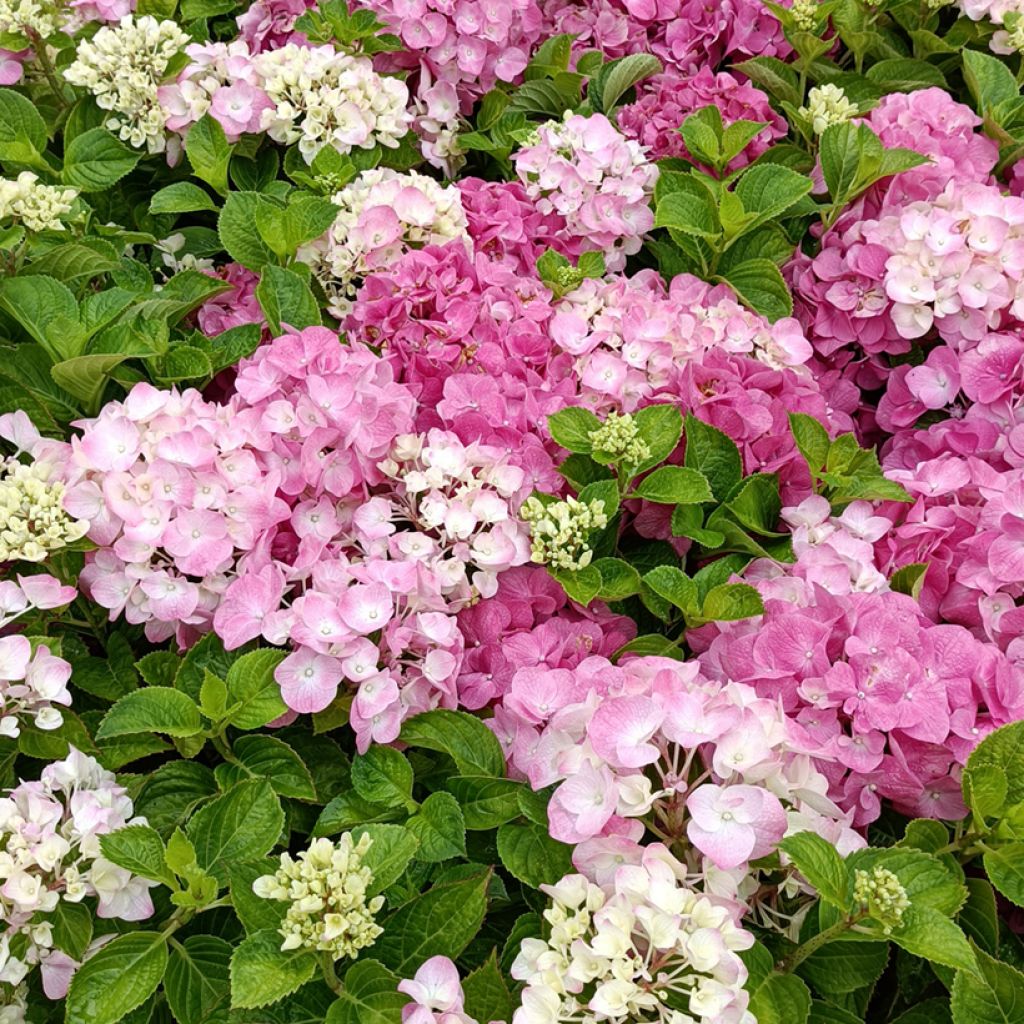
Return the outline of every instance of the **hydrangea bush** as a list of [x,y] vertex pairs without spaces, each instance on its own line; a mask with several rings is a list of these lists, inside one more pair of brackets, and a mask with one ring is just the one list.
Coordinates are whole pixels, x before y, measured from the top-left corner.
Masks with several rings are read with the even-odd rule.
[[1024,1024],[1024,3],[993,0],[0,0],[0,1024]]

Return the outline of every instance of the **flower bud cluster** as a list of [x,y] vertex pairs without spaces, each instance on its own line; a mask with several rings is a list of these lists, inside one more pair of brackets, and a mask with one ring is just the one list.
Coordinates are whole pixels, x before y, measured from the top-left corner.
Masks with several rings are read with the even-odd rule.
[[29,32],[45,39],[62,27],[64,20],[58,4],[50,0],[0,0],[0,33],[24,35]]
[[566,499],[545,504],[535,497],[529,497],[520,510],[520,517],[531,525],[532,561],[558,569],[573,571],[585,568],[592,562],[593,554],[589,541],[592,531],[603,528],[609,523],[604,511],[604,500],[596,499],[584,503],[569,495]]
[[895,873],[881,866],[875,866],[870,872],[859,869],[855,871],[853,893],[854,902],[862,907],[875,920],[882,924],[884,933],[888,934],[901,924],[904,913],[911,904],[904,887]]
[[63,507],[65,488],[63,482],[51,480],[53,467],[42,461],[25,464],[13,458],[0,462],[0,563],[17,560],[41,562],[50,554],[82,538],[89,528],[88,520],[72,518]]
[[798,113],[810,121],[815,135],[820,135],[830,126],[847,122],[859,112],[857,106],[848,99],[843,89],[832,82],[810,88],[807,99],[807,104],[799,109]]
[[32,231],[64,230],[62,219],[71,209],[78,193],[73,189],[64,189],[40,183],[37,175],[29,171],[23,171],[14,179],[0,178],[0,220],[10,219]]
[[279,931],[284,940],[281,947],[285,951],[304,947],[319,952],[327,952],[335,959],[355,956],[359,950],[370,946],[383,931],[373,917],[385,903],[382,896],[367,897],[374,876],[363,861],[373,842],[365,832],[356,844],[349,833],[345,833],[335,843],[326,838],[318,838],[294,860],[289,853],[280,854],[280,868],[274,874],[258,877],[253,884],[253,891],[261,898],[286,901],[290,904]]
[[632,415],[611,412],[600,427],[590,432],[588,436],[595,452],[608,458],[601,461],[624,462],[635,465],[641,463],[650,456],[650,448],[642,437]]

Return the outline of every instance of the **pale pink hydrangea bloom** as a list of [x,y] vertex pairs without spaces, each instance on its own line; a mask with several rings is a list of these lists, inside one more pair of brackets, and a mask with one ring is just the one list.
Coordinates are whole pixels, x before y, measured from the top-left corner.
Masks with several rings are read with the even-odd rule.
[[[0,860],[0,969],[6,982],[18,986],[34,965],[41,965],[45,990],[50,999],[62,999],[76,964],[53,947],[51,928],[33,924],[36,914],[53,912],[61,902],[78,903],[87,897],[96,897],[98,918],[140,922],[154,913],[149,891],[156,883],[133,874],[101,856],[100,836],[145,819],[133,818],[133,803],[111,772],[104,770],[96,760],[72,748],[67,758],[45,766],[38,781],[23,782],[0,798],[0,847],[18,853]],[[17,937],[26,943],[25,952],[12,957],[9,942]]]
[[64,720],[57,705],[70,706],[72,697],[66,686],[71,675],[71,665],[61,658],[53,655],[48,646],[41,644],[35,648],[26,637],[20,635],[0,636],[0,737],[17,738],[24,722],[29,719],[38,729],[51,730],[59,728]]
[[[409,996],[411,1001],[402,1010],[402,1024],[478,1024],[464,1009],[464,995],[457,967],[447,956],[434,956],[424,962],[412,978],[401,981],[397,990]],[[503,1024],[492,1020],[491,1024]]]
[[588,116],[568,113],[562,122],[550,121],[536,128],[536,139],[515,152],[513,160],[517,175],[541,213],[555,212],[566,219],[566,236],[603,253],[608,270],[622,270],[626,257],[640,251],[644,234],[655,225],[650,203],[659,169],[646,159],[643,148],[635,141],[626,139],[602,113]]

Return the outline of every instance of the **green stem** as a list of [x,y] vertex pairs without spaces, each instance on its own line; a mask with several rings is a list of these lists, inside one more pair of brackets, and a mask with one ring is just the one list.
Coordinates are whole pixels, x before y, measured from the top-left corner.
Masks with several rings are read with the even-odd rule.
[[237,764],[241,763],[238,758],[234,755],[230,747],[221,734],[212,734],[210,739],[214,747],[221,756],[227,761],[231,763]]
[[861,917],[858,916],[848,916],[830,927],[819,933],[801,945],[780,962],[777,969],[782,973],[791,973],[796,967],[819,949],[853,927]]
[[344,986],[337,974],[334,961],[329,953],[322,953],[320,957],[320,965],[323,978],[328,987],[336,994],[340,996],[344,990]]
[[28,29],[28,36],[33,45],[33,51],[45,78],[50,87],[52,93],[63,110],[70,106],[64,92],[63,84],[57,75],[52,61],[49,55],[45,41],[38,33]]

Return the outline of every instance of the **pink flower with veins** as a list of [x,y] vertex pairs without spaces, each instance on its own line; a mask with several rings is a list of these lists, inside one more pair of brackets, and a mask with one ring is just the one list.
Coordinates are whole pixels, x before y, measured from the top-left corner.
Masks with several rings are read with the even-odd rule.
[[614,776],[606,765],[596,765],[589,761],[584,761],[577,770],[558,787],[549,804],[549,824],[552,837],[567,843],[577,843],[592,836],[599,834],[615,813],[618,802],[618,794]]
[[343,678],[341,663],[336,658],[317,653],[308,648],[302,647],[287,656],[275,670],[275,677],[281,687],[282,697],[290,708],[301,713],[313,713],[324,710],[334,698]]
[[651,699],[639,696],[607,700],[598,707],[588,726],[587,735],[596,753],[615,768],[639,768],[657,761],[660,755],[660,749],[650,741],[661,727],[665,714],[661,707]]
[[686,833],[691,842],[719,868],[730,869],[769,854],[786,831],[786,814],[778,798],[764,789],[747,785],[721,786],[706,783],[693,791],[686,800],[691,817]]
[[240,80],[229,86],[223,86],[216,91],[210,104],[209,111],[212,117],[217,120],[224,130],[229,142],[236,141],[245,132],[256,132],[260,130],[262,112],[273,108],[274,104],[263,90],[243,80]]

